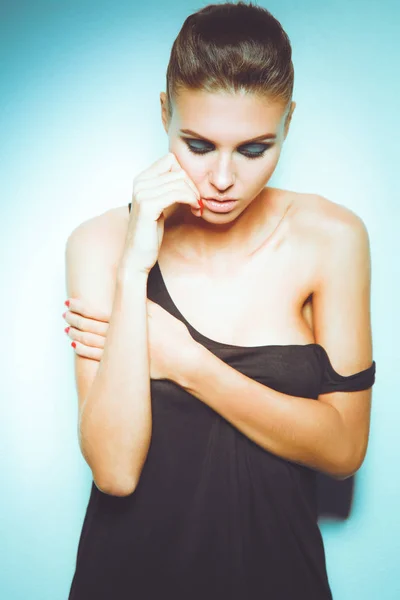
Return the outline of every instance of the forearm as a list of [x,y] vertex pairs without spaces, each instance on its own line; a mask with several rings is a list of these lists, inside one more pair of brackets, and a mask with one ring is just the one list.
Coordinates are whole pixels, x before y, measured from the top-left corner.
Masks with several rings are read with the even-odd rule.
[[187,391],[212,408],[249,438],[265,449],[283,458],[327,473],[337,477],[347,476],[350,452],[348,437],[339,413],[332,406],[312,399],[288,395],[277,391],[247,377],[227,364],[199,344],[195,366],[177,375],[176,382]]
[[140,273],[132,273],[131,277],[118,277],[110,320],[102,356],[96,376],[85,401],[79,418],[79,433],[81,450],[92,471],[95,480],[101,490],[111,494],[124,495],[133,491],[136,486],[146,459],[150,443],[152,422],[151,413],[150,368],[147,335],[147,275]]

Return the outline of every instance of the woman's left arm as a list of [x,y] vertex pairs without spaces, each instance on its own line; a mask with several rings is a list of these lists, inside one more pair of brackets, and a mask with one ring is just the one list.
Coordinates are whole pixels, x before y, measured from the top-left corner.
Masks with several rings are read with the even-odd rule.
[[[260,446],[284,458],[319,470],[341,479],[351,476],[359,469],[365,457],[369,433],[372,389],[348,392],[338,391],[322,394],[316,400],[283,394],[244,375],[221,360],[196,341],[197,350],[191,354],[195,362],[187,361],[175,378],[176,383],[208,405]],[[370,367],[372,362],[372,342],[370,318],[370,254],[368,233],[362,220],[349,210],[345,217],[334,226],[327,237],[318,289],[313,293],[313,320],[316,342],[324,347],[335,370],[342,375],[350,375]]]

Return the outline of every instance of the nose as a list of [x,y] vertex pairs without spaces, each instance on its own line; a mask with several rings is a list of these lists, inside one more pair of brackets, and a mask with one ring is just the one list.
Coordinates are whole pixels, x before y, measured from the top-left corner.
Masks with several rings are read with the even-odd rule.
[[236,179],[232,162],[229,156],[223,156],[221,155],[212,166],[209,172],[209,181],[220,193],[224,192],[234,185]]

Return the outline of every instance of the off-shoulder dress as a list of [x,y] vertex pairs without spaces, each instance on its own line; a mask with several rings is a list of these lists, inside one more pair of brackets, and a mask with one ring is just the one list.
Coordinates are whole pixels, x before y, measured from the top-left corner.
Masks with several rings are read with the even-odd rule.
[[[328,579],[323,542],[317,520],[316,471],[277,456],[257,445],[211,408],[170,380],[151,380],[152,432],[151,443],[139,483],[133,494],[123,497],[111,496],[100,491],[93,482],[80,537],[69,600],[332,600],[332,594]],[[287,394],[317,400],[319,394],[335,391],[355,391],[370,388],[375,382],[375,361],[365,370],[345,377],[335,371],[324,348],[319,344],[242,347],[217,342],[196,331],[176,307],[166,287],[157,261],[148,277],[148,297],[186,324],[193,338],[235,369],[264,385]]]

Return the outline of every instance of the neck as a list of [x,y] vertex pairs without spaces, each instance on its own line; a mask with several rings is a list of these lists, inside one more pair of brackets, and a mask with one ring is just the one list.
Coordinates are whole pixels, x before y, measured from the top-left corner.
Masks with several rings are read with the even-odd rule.
[[287,200],[279,199],[273,188],[264,188],[261,192],[234,221],[226,224],[220,224],[210,223],[200,217],[195,217],[185,205],[181,205],[180,210],[175,213],[176,217],[171,224],[170,235],[170,241],[176,251],[187,260],[198,265],[201,270],[204,265],[204,271],[209,271],[211,267],[217,271],[233,263],[240,265],[248,261],[259,248],[266,243],[267,239],[274,233],[287,210]]

